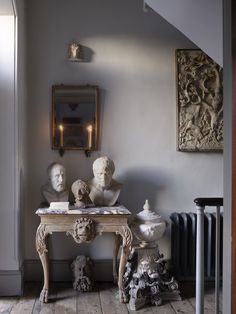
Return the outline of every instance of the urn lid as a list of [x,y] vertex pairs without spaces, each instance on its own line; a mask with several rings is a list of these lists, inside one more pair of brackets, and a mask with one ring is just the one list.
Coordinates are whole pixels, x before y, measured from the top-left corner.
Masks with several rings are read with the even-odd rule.
[[147,199],[143,207],[143,211],[140,212],[136,215],[135,220],[141,222],[161,222],[162,220],[161,216],[157,214],[157,213],[150,209],[149,201]]

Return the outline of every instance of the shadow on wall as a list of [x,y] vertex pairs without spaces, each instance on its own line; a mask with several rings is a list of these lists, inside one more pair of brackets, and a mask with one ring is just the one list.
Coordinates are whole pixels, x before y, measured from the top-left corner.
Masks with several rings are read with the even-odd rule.
[[154,170],[143,168],[137,168],[126,172],[125,175],[119,178],[119,181],[123,183],[123,188],[119,199],[120,203],[124,204],[133,214],[135,214],[142,210],[145,200],[148,199],[152,209],[158,208],[158,199],[160,194],[166,192],[170,183],[170,179],[166,173],[164,173],[160,170]]
[[83,62],[91,62],[93,61],[94,51],[90,48],[86,46],[82,46],[82,54]]

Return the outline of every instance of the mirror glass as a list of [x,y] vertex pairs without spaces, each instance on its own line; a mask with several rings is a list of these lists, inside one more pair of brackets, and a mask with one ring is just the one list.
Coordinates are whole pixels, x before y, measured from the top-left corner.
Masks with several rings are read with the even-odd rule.
[[53,145],[53,149],[58,149],[62,148],[67,149],[95,150],[97,149],[98,111],[98,86],[77,86],[55,85],[52,88],[52,132],[53,136],[52,141]]

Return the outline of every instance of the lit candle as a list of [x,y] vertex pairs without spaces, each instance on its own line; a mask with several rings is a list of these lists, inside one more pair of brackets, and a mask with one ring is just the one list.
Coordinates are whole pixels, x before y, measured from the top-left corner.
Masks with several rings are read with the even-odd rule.
[[88,135],[88,148],[91,149],[92,147],[92,133],[93,129],[92,125],[90,125],[87,127]]
[[62,124],[59,125],[60,135],[60,146],[63,147],[63,134],[64,128]]

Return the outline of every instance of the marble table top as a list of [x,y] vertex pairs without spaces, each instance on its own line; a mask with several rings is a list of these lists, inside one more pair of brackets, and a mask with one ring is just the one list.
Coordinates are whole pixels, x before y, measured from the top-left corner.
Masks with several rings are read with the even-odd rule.
[[64,214],[81,214],[102,215],[131,215],[131,212],[125,207],[123,205],[106,207],[107,206],[100,207],[96,207],[78,208],[73,205],[69,205],[69,210],[62,209],[64,210],[58,209],[49,209],[49,207],[41,207],[37,209],[36,214],[40,215],[49,214],[59,214],[57,215]]

